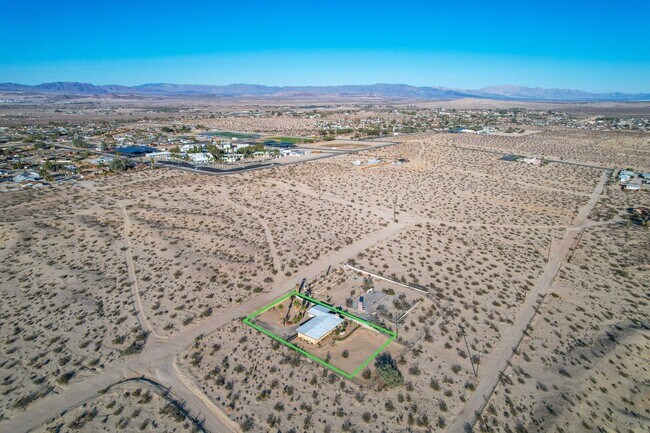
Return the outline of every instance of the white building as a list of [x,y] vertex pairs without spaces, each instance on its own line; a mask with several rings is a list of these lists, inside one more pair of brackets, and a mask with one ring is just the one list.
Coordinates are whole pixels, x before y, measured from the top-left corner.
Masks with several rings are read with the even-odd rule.
[[196,149],[202,150],[206,146],[202,143],[193,143],[191,144],[185,144],[181,146],[179,148],[181,152],[188,152],[193,151]]
[[296,329],[298,338],[306,341],[312,344],[317,344],[330,334],[335,331],[340,324],[344,321],[335,314],[329,314],[324,314],[316,315]]
[[201,153],[190,153],[186,155],[191,159],[193,163],[198,164],[206,164],[212,161],[214,158],[210,153],[205,152]]
[[243,158],[243,156],[242,154],[232,153],[228,153],[223,156],[224,161],[227,162],[235,162]]
[[19,183],[25,181],[35,181],[40,179],[40,175],[34,172],[23,171],[23,172],[13,177],[13,181],[17,183]]
[[527,164],[535,165],[539,165],[541,164],[541,160],[534,157],[530,157],[532,158],[523,158],[522,161],[523,162]]
[[159,152],[148,153],[144,156],[147,158],[160,159],[164,158],[164,159],[172,157],[172,153],[168,151],[161,151]]

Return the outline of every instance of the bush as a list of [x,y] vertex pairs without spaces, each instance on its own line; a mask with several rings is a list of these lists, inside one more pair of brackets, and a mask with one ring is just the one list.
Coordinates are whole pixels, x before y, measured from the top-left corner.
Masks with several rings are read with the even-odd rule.
[[73,371],[69,371],[67,372],[62,374],[58,377],[57,382],[58,383],[62,385],[66,384],[75,376],[75,372]]
[[250,417],[246,417],[240,424],[242,431],[246,432],[252,430],[255,424],[254,423],[253,419]]
[[126,159],[121,158],[117,158],[110,162],[109,166],[109,170],[114,172],[125,171],[128,169],[129,165]]
[[388,352],[384,352],[376,357],[375,363],[376,371],[379,376],[387,387],[392,388],[403,385],[404,381],[403,377],[397,366],[396,362]]

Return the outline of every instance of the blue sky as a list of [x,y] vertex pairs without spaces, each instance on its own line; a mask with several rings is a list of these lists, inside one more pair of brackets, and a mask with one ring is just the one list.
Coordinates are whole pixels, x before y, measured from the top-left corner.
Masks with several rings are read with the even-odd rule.
[[33,0],[0,0],[0,80],[30,84],[51,81],[81,81],[99,84],[137,84],[156,82],[207,84],[254,83],[273,85],[365,84],[385,82],[467,88],[504,84],[573,88],[591,91],[650,92],[650,1],[503,0],[461,1],[308,0],[296,1],[213,1]]

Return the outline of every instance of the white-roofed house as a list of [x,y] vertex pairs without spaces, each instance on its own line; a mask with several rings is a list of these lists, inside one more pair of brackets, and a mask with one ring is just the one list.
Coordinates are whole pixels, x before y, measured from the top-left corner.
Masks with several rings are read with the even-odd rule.
[[327,314],[331,314],[331,310],[323,305],[319,305],[317,304],[310,308],[307,312],[310,318]]
[[311,344],[317,344],[334,331],[344,321],[336,314],[331,314],[329,313],[323,314],[319,310],[318,314],[297,328],[297,337]]
[[209,153],[204,152],[202,153],[188,153],[187,156],[191,159],[193,163],[198,164],[206,164],[212,161],[215,158]]

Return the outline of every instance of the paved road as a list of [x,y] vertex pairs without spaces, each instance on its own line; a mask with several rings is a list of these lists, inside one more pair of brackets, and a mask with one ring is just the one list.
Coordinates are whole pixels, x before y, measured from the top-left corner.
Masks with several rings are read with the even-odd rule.
[[396,145],[396,142],[384,142],[374,146],[359,149],[332,151],[328,149],[314,148],[324,153],[306,159],[288,162],[276,161],[278,160],[245,166],[238,166],[228,169],[224,169],[207,166],[195,165],[180,161],[158,161],[157,164],[169,168],[181,170],[199,174],[204,174],[222,176],[248,172],[298,164],[350,154],[366,151],[376,150],[382,148]]
[[508,364],[524,335],[525,331],[535,316],[537,303],[540,295],[546,295],[558,273],[563,262],[567,259],[571,248],[581,231],[587,224],[587,218],[600,197],[610,173],[605,171],[590,197],[589,202],[580,209],[576,217],[575,226],[567,229],[561,241],[554,245],[549,256],[550,258],[543,273],[538,279],[533,289],[528,293],[513,325],[502,333],[503,337],[489,356],[482,359],[481,368],[481,376],[475,392],[466,403],[458,416],[447,430],[452,433],[464,433],[466,424],[475,425],[477,418],[476,413],[480,414],[488,403],[491,396],[499,382],[501,374],[507,368]]

